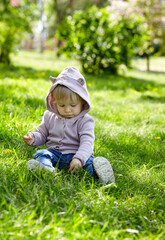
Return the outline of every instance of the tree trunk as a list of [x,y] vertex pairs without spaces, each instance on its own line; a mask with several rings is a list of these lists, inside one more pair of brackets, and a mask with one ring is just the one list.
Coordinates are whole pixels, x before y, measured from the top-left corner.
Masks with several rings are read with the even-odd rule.
[[[60,25],[67,15],[68,8],[69,10],[72,7],[74,0],[68,0],[66,4],[64,6],[64,4],[60,6],[60,0],[54,0],[54,11],[56,12],[56,16],[55,27],[55,29],[57,25]],[[59,39],[57,42],[57,49],[59,49],[62,43],[61,39],[60,41]],[[57,54],[58,58],[60,55],[60,54],[58,51]]]
[[149,54],[146,55],[147,63],[147,71],[150,71],[150,58]]
[[6,37],[5,41],[3,42],[1,47],[0,50],[0,62],[5,64],[9,65],[11,61],[10,60],[10,54],[12,51],[12,43],[13,45],[12,39],[12,35],[11,37],[9,33]]

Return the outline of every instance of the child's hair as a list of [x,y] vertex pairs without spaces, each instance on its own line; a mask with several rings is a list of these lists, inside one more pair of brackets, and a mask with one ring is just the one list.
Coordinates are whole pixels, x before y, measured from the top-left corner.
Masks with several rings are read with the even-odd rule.
[[54,95],[57,100],[62,99],[70,98],[72,101],[80,101],[81,99],[81,97],[77,94],[75,93],[65,86],[61,85],[57,85],[57,86],[54,90]]

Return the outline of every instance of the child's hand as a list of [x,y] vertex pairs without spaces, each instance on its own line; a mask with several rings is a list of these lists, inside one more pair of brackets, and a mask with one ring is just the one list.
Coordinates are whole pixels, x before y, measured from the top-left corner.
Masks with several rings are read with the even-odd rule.
[[70,164],[70,167],[68,171],[70,174],[70,172],[74,172],[75,170],[79,170],[82,166],[82,164],[80,160],[76,158],[73,158]]
[[24,142],[28,145],[31,146],[32,145],[34,141],[34,137],[32,133],[27,133],[23,138]]

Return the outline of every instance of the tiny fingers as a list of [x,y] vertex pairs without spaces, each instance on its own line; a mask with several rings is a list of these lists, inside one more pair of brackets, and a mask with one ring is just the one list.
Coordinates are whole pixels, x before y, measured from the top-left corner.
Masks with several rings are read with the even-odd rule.
[[24,142],[28,145],[29,145],[29,146],[33,144],[34,140],[34,138],[32,134],[28,133],[23,137]]
[[68,171],[68,173],[73,172],[74,172],[74,166],[71,165]]
[[22,138],[26,140],[31,140],[32,138],[33,137],[29,134],[27,134]]

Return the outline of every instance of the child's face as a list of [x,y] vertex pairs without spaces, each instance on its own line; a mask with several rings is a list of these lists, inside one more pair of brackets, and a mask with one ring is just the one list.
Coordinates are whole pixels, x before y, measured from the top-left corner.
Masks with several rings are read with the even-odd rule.
[[72,118],[78,115],[80,115],[78,114],[82,111],[83,101],[83,100],[79,99],[81,100],[75,99],[70,99],[69,97],[67,98],[66,98],[58,100],[56,98],[56,102],[58,111],[62,117],[67,118]]

